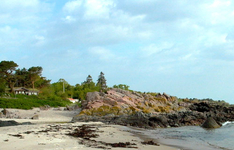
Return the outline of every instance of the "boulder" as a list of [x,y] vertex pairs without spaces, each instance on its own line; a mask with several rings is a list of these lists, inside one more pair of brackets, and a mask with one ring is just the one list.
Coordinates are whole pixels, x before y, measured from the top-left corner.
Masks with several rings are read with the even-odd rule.
[[10,112],[8,110],[4,109],[3,111],[2,109],[3,116],[4,114],[6,118],[10,117]]
[[37,115],[35,115],[30,119],[37,120],[39,119],[39,115],[35,114]]
[[98,92],[88,92],[86,96],[86,100],[89,101],[93,101],[97,100],[101,98],[100,95],[100,93]]
[[154,126],[165,127],[167,127],[169,125],[167,121],[167,117],[162,115],[158,115],[160,116],[153,116],[149,118],[149,120],[151,123],[153,127],[153,125],[154,123]]
[[129,125],[132,126],[143,128],[150,128],[148,117],[149,119],[149,116],[146,116],[148,115],[141,112],[137,112],[137,113],[130,115],[123,115],[116,117],[115,117],[108,122],[112,124],[117,124],[129,126]]
[[74,111],[79,109],[80,108],[76,103],[75,105],[71,105],[66,107],[64,110],[70,111]]
[[209,117],[202,125],[203,128],[207,128],[212,129],[222,127],[211,117]]

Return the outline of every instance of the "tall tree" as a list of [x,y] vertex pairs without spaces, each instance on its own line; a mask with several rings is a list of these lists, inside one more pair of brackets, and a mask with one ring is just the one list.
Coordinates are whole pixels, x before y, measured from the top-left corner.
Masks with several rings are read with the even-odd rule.
[[83,89],[88,89],[92,91],[92,90],[96,89],[95,84],[93,81],[93,80],[91,75],[87,75],[89,76],[85,79],[87,80],[82,83]]
[[28,69],[29,74],[29,78],[31,82],[33,90],[35,88],[34,83],[35,85],[35,81],[39,80],[41,76],[43,68],[42,70],[42,67],[38,66],[36,67],[32,67]]
[[21,87],[25,87],[29,85],[30,84],[29,77],[29,73],[27,69],[25,68],[21,69],[17,69],[15,73],[17,80],[16,85],[14,86]]
[[91,75],[87,75],[89,76],[86,78],[86,83],[88,84],[93,82],[92,76]]
[[18,66],[15,62],[11,61],[1,61],[0,64],[0,77],[5,80],[9,87],[10,87],[11,91],[12,93],[13,91],[14,85],[16,81],[15,72],[17,66],[18,68]]
[[44,77],[40,77],[40,79],[38,79],[35,83],[35,87],[37,88],[41,88],[39,89],[50,86],[50,84],[51,80],[48,80]]
[[99,86],[101,90],[105,90],[107,88],[106,81],[105,77],[103,72],[101,72],[99,76],[97,82],[98,80],[97,85],[98,86]]

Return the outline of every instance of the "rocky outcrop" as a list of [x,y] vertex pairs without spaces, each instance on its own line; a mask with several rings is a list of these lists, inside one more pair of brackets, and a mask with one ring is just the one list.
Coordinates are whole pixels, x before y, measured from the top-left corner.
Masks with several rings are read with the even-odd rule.
[[234,107],[221,105],[219,103],[202,101],[178,101],[178,99],[165,93],[161,94],[150,94],[135,92],[127,91],[119,89],[111,89],[105,93],[95,92],[87,94],[87,100],[82,103],[82,110],[80,114],[76,116],[72,119],[73,122],[80,121],[99,121],[112,124],[117,124],[129,126],[133,126],[145,128],[168,127],[190,126],[191,125],[200,126],[210,117],[216,120],[219,124],[228,121],[234,121]]
[[207,119],[202,125],[203,128],[210,128],[208,129],[220,128],[221,126],[211,117],[207,118]]
[[229,106],[220,105],[219,103],[205,102],[199,102],[197,103],[191,104],[189,108],[191,111],[198,112],[202,113],[206,118],[212,117],[214,119],[218,122],[222,123],[228,121],[234,121],[234,106]]
[[206,118],[202,113],[190,112],[186,112],[168,113],[164,113],[155,115],[151,114],[147,114],[142,112],[138,112],[134,114],[130,115],[122,115],[118,116],[112,115],[100,116],[96,116],[80,115],[73,117],[73,118],[72,122],[76,122],[79,121],[83,122],[88,121],[99,121],[111,124],[117,124],[127,126],[133,126],[143,128],[155,128],[159,127],[163,128],[167,127],[171,127],[188,126],[193,125],[198,126],[202,124]]
[[133,114],[137,112],[149,113],[166,112],[178,111],[178,110],[184,108],[180,106],[179,106],[177,102],[177,98],[164,93],[155,95],[141,93],[122,90],[120,89],[111,89],[105,93],[99,92],[93,92],[87,93],[87,100],[83,101],[82,104],[82,110],[81,114],[88,115],[97,116],[101,116],[109,114],[120,115],[129,114],[127,115]]

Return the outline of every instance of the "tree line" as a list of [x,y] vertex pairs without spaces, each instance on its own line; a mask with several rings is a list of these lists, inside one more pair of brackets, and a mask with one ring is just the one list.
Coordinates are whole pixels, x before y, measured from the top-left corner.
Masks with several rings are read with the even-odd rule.
[[97,83],[94,82],[91,75],[88,75],[85,81],[80,84],[76,84],[75,86],[70,85],[65,79],[59,79],[59,81],[51,84],[51,80],[47,80],[45,76],[44,78],[42,75],[43,68],[39,66],[35,66],[28,68],[30,69],[22,68],[23,69],[17,68],[18,64],[12,61],[1,61],[0,64],[0,94],[10,93],[14,93],[14,88],[17,87],[22,87],[36,89],[40,90],[40,94],[38,95],[42,98],[46,98],[55,99],[61,98],[65,99],[68,97],[84,100],[86,97],[86,93],[88,92],[99,91],[103,91],[103,92],[108,88],[107,86],[105,77],[103,72],[102,71],[98,77]]
[[1,61],[0,64],[0,92],[6,92],[6,91],[9,87],[9,91],[12,92],[13,92],[14,87],[19,87],[36,88],[41,88],[47,86],[49,86],[50,82],[50,80],[48,80],[44,77],[42,77],[42,67],[39,66],[35,67],[30,67],[29,69],[23,68],[24,69],[17,68],[18,66],[18,64],[12,61]]
[[[59,81],[52,84],[51,83],[51,88],[55,94],[56,95],[57,95],[64,98],[66,97],[70,97],[76,99],[85,100],[86,98],[86,94],[89,92],[100,91],[104,92],[106,91],[108,87],[107,86],[105,77],[103,72],[102,71],[98,77],[97,83],[94,82],[92,76],[90,75],[87,76],[86,80],[81,83],[82,84],[77,84],[74,86],[70,85],[67,81],[63,79],[59,79]],[[45,92],[49,90],[47,88]]]

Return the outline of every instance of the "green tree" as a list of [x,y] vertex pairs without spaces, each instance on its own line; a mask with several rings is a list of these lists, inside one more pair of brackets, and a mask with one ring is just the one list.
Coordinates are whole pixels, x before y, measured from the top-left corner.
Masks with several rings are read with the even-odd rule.
[[118,85],[114,85],[113,88],[117,88],[125,90],[129,90],[129,86],[124,84],[120,84]]
[[98,80],[97,84],[98,88],[99,86],[101,90],[106,90],[107,86],[106,84],[106,80],[103,72],[101,72],[99,76],[97,82]]
[[29,79],[32,85],[33,90],[35,87],[35,82],[40,79],[42,72],[43,68],[42,70],[42,67],[38,66],[36,67],[32,67],[28,69],[29,75]]
[[15,73],[17,80],[16,85],[14,86],[21,87],[26,87],[30,85],[29,77],[29,73],[27,69],[25,68],[21,69],[17,69]]
[[100,89],[100,87],[94,83],[91,75],[88,75],[88,76],[85,81],[81,84],[76,84],[74,88],[74,98],[80,99],[81,100],[85,100],[86,98],[86,94],[89,92],[99,91]]
[[93,82],[92,76],[90,75],[88,75],[87,79],[86,77],[86,82],[84,82],[88,84]]
[[87,80],[83,82],[82,84],[83,88],[82,86],[83,89],[88,89],[92,90],[97,89],[94,82],[93,81],[92,76],[91,75],[87,75],[89,76],[85,79]]
[[6,88],[5,80],[2,78],[0,78],[0,95],[4,94],[5,92],[5,86]]
[[66,99],[68,97],[73,97],[74,87],[69,84],[68,82],[63,79],[59,79],[59,81],[55,83],[54,83],[51,85],[55,95],[56,95],[64,99]]
[[40,77],[35,83],[35,87],[40,89],[46,87],[50,86],[50,84],[51,80],[48,80],[44,77]]
[[1,61],[0,64],[0,77],[6,81],[6,85],[7,83],[10,88],[12,93],[13,91],[14,85],[16,81],[15,73],[16,69],[17,66],[18,68],[18,66],[15,62],[11,61]]

